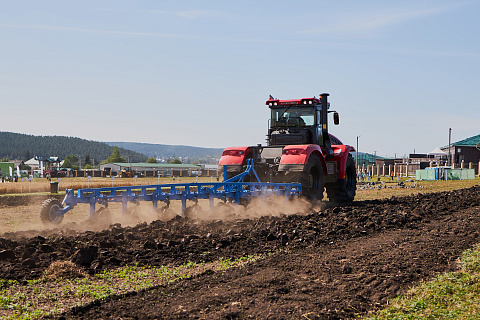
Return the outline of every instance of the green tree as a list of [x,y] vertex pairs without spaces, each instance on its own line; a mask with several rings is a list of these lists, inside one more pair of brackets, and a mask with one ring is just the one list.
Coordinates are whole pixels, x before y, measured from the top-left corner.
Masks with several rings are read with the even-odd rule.
[[0,161],[1,162],[9,162],[9,158],[5,156],[1,158]]
[[158,163],[155,157],[149,157],[146,161],[146,163]]
[[75,155],[70,155],[66,156],[64,160],[68,160],[67,159],[73,164],[78,162],[79,160],[77,156]]
[[173,158],[175,159],[171,159],[166,162],[169,164],[182,164],[181,160],[177,159],[179,158]]
[[125,158],[122,157],[119,150],[118,146],[114,146],[111,155],[103,162],[108,163],[115,163],[119,162],[124,163],[126,162]]
[[63,168],[78,169],[78,166],[73,165],[71,160],[69,158],[65,158],[67,159],[64,159],[64,161],[62,165],[62,169]]
[[85,165],[90,164],[91,166],[90,154],[86,154],[85,159]]
[[63,163],[62,168],[70,168],[74,170],[78,170],[79,168],[79,166],[74,164],[78,163],[78,157],[74,155],[69,155],[67,156],[66,156]]
[[85,169],[94,169],[94,167],[89,163],[88,163],[82,168]]

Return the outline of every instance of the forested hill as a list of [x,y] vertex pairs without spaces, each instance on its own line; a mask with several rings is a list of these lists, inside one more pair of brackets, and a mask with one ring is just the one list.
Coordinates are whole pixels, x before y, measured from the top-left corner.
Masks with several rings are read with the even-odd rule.
[[220,157],[223,151],[223,148],[208,148],[188,146],[176,145],[152,144],[147,143],[125,142],[105,142],[112,146],[116,145],[120,147],[135,151],[146,155],[149,157],[164,157],[169,158],[182,157],[191,158]]
[[[16,159],[27,160],[35,156],[42,157],[58,156],[62,159],[69,155],[80,155],[83,159],[88,155],[98,163],[106,159],[112,154],[113,147],[103,142],[92,141],[73,137],[57,136],[37,136],[8,132],[0,132],[0,158],[5,157],[11,160]],[[119,146],[121,155],[126,158],[130,155],[130,161],[135,162],[144,162],[148,158],[143,154],[133,151],[127,150]]]

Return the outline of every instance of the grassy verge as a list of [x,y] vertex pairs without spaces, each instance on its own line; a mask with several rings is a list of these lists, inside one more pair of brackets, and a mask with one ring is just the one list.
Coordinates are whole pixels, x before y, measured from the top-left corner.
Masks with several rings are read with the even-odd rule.
[[411,179],[403,179],[404,186],[398,186],[398,181],[388,182],[388,179],[381,178],[384,184],[377,184],[378,181],[375,181],[376,185],[370,186],[363,186],[359,184],[359,187],[364,187],[357,190],[355,200],[356,201],[379,199],[389,198],[393,196],[399,197],[400,196],[406,196],[419,193],[427,193],[438,192],[468,188],[476,185],[480,185],[480,177],[473,180],[460,180],[438,181],[414,181]]
[[480,319],[480,247],[478,246],[464,252],[458,261],[460,268],[457,272],[442,273],[436,276],[433,280],[423,283],[417,287],[412,289],[403,296],[400,296],[390,302],[389,307],[368,318],[370,320],[384,320],[445,319]]
[[130,292],[143,290],[163,285],[200,274],[208,270],[219,271],[241,266],[262,258],[262,256],[248,256],[235,259],[223,259],[210,263],[196,263],[190,262],[184,265],[174,267],[170,266],[148,267],[131,266],[102,272],[93,276],[89,276],[71,262],[59,262],[52,265],[41,279],[29,281],[25,284],[21,284],[15,281],[0,280],[0,319],[34,319],[49,314],[57,314],[79,305],[83,305],[98,299],[105,299],[111,296]]

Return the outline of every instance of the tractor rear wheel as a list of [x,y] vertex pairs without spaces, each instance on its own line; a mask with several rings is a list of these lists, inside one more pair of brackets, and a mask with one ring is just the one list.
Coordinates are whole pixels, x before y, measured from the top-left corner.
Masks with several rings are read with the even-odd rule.
[[58,214],[58,210],[62,209],[62,206],[60,201],[56,199],[52,198],[53,199],[48,199],[44,201],[41,207],[40,216],[42,222],[46,225],[59,224],[61,223],[63,219],[63,215],[59,213]]
[[322,200],[323,196],[324,187],[323,174],[323,170],[320,159],[315,153],[312,153],[309,158],[303,172],[301,172],[300,177],[300,182],[302,186],[302,195],[306,196],[309,200]]
[[327,189],[328,199],[332,202],[340,204],[344,203],[348,203],[353,201],[356,193],[356,177],[355,162],[352,156],[349,154],[347,159],[345,175],[345,179],[341,179],[334,184],[328,185],[326,189]]

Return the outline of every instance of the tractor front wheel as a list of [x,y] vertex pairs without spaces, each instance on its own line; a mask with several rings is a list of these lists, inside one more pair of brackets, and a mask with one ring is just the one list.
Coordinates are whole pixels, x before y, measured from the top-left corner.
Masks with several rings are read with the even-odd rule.
[[44,201],[41,207],[40,216],[42,222],[46,225],[54,225],[59,224],[61,223],[63,219],[63,215],[57,211],[62,210],[62,206],[60,201],[52,198],[53,199],[48,199]]
[[303,172],[301,172],[300,181],[302,188],[302,194],[306,197],[311,200],[322,200],[323,196],[324,187],[323,174],[323,170],[320,159],[316,154],[312,153],[309,158]]

